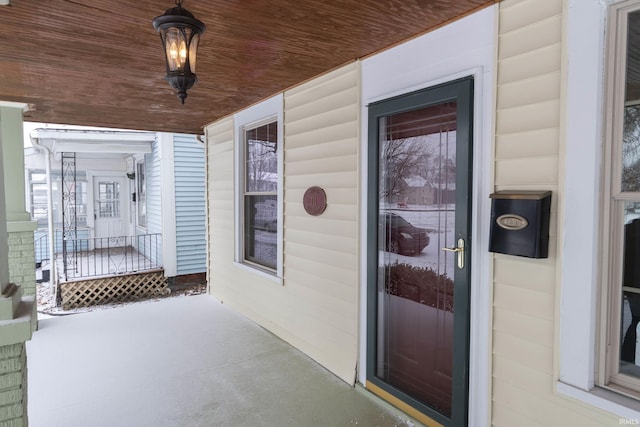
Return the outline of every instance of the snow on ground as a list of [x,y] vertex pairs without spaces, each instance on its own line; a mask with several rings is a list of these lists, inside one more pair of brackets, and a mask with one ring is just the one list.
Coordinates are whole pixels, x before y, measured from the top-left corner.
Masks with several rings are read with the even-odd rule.
[[110,310],[101,310],[77,316],[65,316],[42,320],[28,345],[29,425],[33,427],[141,427],[275,426],[284,427],[315,426],[319,427],[350,426],[408,427],[418,425],[403,414],[379,405],[363,392],[336,377],[304,354],[207,294],[186,298],[173,298]]

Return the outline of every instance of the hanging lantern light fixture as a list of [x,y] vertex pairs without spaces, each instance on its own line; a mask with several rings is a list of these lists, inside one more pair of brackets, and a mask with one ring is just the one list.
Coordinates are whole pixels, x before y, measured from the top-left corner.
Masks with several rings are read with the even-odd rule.
[[175,0],[176,7],[170,8],[162,15],[155,18],[152,22],[155,29],[159,32],[164,48],[167,74],[165,78],[172,87],[176,89],[178,97],[183,105],[187,96],[187,92],[198,80],[195,73],[197,50],[201,34],[205,32],[206,26],[187,10],[182,7],[182,0]]

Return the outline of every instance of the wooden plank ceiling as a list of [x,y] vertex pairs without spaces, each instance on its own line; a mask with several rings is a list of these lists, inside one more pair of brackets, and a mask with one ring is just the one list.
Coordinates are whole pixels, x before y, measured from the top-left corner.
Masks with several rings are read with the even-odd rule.
[[189,91],[185,105],[181,105],[174,92],[164,80],[165,66],[159,37],[150,21],[174,5],[174,0],[46,0],[11,0],[11,6],[0,6],[0,100],[30,103],[33,109],[25,114],[25,120],[30,121],[173,132],[200,133],[206,124],[290,87],[355,59],[364,57],[493,3],[498,0],[344,0],[328,1],[306,0],[185,0],[182,5],[208,26],[199,47],[197,75],[200,81]]

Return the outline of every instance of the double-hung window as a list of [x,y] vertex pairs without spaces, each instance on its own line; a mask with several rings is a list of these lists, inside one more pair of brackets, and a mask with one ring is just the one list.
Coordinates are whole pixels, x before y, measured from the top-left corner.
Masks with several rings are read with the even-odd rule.
[[601,299],[603,316],[600,359],[598,380],[601,385],[640,399],[640,335],[637,330],[640,325],[640,1],[625,2],[613,9],[610,33],[613,55],[609,62],[610,84],[610,105],[606,138],[606,167],[604,191],[605,208],[603,214],[605,227],[603,234],[603,250],[605,261],[602,278],[604,285]]
[[283,217],[283,140],[282,111],[283,99],[282,95],[277,95],[234,115],[235,167],[235,253],[234,258],[237,263],[269,278],[280,281],[282,277]]
[[45,171],[33,171],[29,171],[29,181],[30,211],[32,220],[37,220],[39,227],[46,227],[48,219],[48,204],[47,181]]
[[271,121],[244,129],[244,183],[243,206],[243,256],[245,261],[273,271],[277,270],[278,248],[278,240],[277,236],[278,226],[278,128],[277,121]]

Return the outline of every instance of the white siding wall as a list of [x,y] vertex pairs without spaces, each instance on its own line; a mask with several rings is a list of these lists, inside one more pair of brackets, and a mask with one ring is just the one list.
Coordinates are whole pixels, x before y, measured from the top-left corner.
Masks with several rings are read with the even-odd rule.
[[205,208],[205,169],[204,146],[192,135],[174,135],[174,160],[175,194],[176,239],[177,275],[205,272],[206,268]]
[[563,57],[564,0],[507,0],[500,3],[499,23],[495,157],[495,189],[553,190],[549,258],[536,260],[496,254],[494,258],[493,341],[493,424],[497,426],[565,426],[570,425],[591,426],[618,425],[618,418],[573,402],[556,394],[554,390],[557,373],[556,333],[559,322],[556,312],[556,299],[558,291],[558,231],[557,220],[558,202],[563,196],[559,182],[559,159],[564,143],[561,137]]
[[[356,370],[358,322],[358,153],[359,105],[358,66],[354,63],[284,93],[284,145],[285,149],[284,204],[284,270],[283,285],[234,262],[234,170],[233,119],[226,118],[207,127],[207,151],[209,286],[212,294],[256,321],[312,357],[347,382],[354,383]],[[317,184],[326,190],[329,206],[321,217],[310,217],[302,209],[302,197],[305,189]]]

